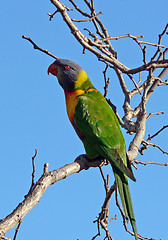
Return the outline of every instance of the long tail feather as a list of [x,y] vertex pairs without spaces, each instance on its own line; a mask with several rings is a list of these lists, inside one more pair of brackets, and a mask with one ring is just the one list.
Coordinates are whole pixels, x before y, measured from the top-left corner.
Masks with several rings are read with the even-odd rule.
[[130,220],[135,237],[135,240],[138,240],[138,237],[136,223],[135,218],[132,201],[130,192],[128,182],[127,177],[115,167],[113,165],[113,170],[115,177],[116,181],[120,196],[121,200],[124,210],[126,217],[126,218]]

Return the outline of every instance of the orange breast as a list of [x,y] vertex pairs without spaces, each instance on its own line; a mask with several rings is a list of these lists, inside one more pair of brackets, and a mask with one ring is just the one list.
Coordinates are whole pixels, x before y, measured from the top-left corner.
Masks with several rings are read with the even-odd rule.
[[84,93],[86,92],[83,90],[76,90],[72,92],[65,92],[66,103],[67,113],[70,121],[73,125],[73,118],[75,110],[76,104],[77,106],[79,96],[83,94]]

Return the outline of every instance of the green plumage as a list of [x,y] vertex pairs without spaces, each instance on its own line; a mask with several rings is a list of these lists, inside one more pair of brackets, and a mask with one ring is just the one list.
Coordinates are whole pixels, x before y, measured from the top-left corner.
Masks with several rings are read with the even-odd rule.
[[109,160],[113,169],[113,170],[119,191],[122,203],[125,213],[126,217],[130,219],[135,235],[135,239],[137,239],[137,233],[135,219],[131,197],[127,179],[126,175],[135,181],[131,168],[127,168],[127,160],[125,143],[119,124],[118,120],[115,114],[108,104],[105,99],[99,91],[93,91],[95,90],[85,93],[80,96],[78,103],[75,109],[74,119],[74,123],[79,131],[83,133],[85,137],[83,141],[87,156],[92,159],[100,156]]
[[135,236],[135,239],[138,240],[136,225],[133,207],[128,183],[127,176],[134,181],[136,181],[132,171],[131,166],[127,158],[126,151],[125,141],[122,134],[117,117],[101,93],[95,89],[84,70],[77,64],[71,61],[63,59],[58,59],[50,66],[48,71],[57,76],[59,82],[65,92],[68,115],[73,126],[84,145],[88,158],[93,159],[97,157],[107,158],[112,167],[120,195],[126,218],[130,220]]
[[122,171],[133,180],[135,180],[133,174],[127,167],[127,162],[125,142],[119,125],[118,120],[115,114],[108,104],[107,102],[100,92],[96,90],[92,90],[94,91],[89,91],[79,96],[79,100],[77,105],[75,109],[74,118],[74,122],[79,130],[86,136],[83,141],[87,155],[92,159],[96,157],[95,152],[105,158],[106,158],[114,165]]

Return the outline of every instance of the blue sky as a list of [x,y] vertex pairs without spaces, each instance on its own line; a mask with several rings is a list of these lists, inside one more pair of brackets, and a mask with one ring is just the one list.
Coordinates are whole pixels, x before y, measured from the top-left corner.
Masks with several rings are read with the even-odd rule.
[[[15,2],[2,1],[0,10],[1,18],[0,28],[1,44],[1,77],[0,100],[1,124],[0,152],[1,164],[1,176],[0,187],[1,191],[0,206],[0,219],[8,214],[22,201],[30,186],[32,169],[31,158],[34,154],[35,148],[39,151],[36,160],[36,180],[41,176],[44,163],[49,162],[49,170],[53,170],[73,161],[79,154],[84,153],[84,149],[69,122],[66,113],[64,95],[55,77],[47,75],[47,68],[54,61],[51,57],[34,50],[30,44],[21,38],[23,34],[27,35],[43,48],[48,50],[61,58],[67,58],[77,62],[85,69],[95,86],[102,92],[104,83],[102,71],[105,69],[103,63],[98,62],[96,58],[86,51],[86,55],[82,55],[82,48],[70,33],[70,32],[58,13],[50,23],[47,13],[55,11],[54,6],[48,1],[23,1],[19,0]],[[38,204],[24,219],[16,239],[46,239],[73,240],[78,239],[82,240],[91,239],[97,232],[96,226],[93,222],[100,211],[104,196],[103,184],[98,169],[92,169],[74,175],[50,187],[46,192]],[[168,211],[167,206],[168,193],[167,189],[168,181],[168,168],[159,166],[139,166],[138,171],[133,170],[138,182],[130,184],[139,234],[145,237],[164,240],[168,239],[167,222]],[[134,35],[144,35],[144,41],[156,43],[158,34],[162,32],[167,23],[167,14],[168,4],[167,0],[155,1],[148,0],[136,1],[130,0],[126,1],[122,0],[117,1],[96,1],[95,5],[97,12],[104,11],[101,19],[109,31],[110,35],[115,36],[130,33]],[[159,87],[148,103],[148,112],[166,111],[164,115],[154,116],[148,121],[146,135],[154,133],[167,123],[168,116],[167,105],[167,87]],[[118,54],[118,59],[129,67],[136,67],[142,64],[142,55],[140,49],[132,40],[123,39],[112,42]],[[112,198],[110,209],[110,216],[114,217],[117,213],[118,220],[110,223],[109,228],[114,239],[119,240],[133,239],[129,234],[125,232],[119,212]],[[122,109],[123,99],[117,79],[114,72],[108,71],[111,81],[108,96],[117,107],[118,112],[122,115]],[[168,158],[157,149],[151,148],[142,156],[138,156],[137,159],[147,161],[167,162]],[[153,140],[168,152],[167,139],[167,129]],[[106,173],[110,173],[111,184],[114,180],[113,175],[109,166],[104,168]],[[148,47],[148,61],[155,50],[155,47]],[[127,145],[132,137],[127,135],[123,130]],[[7,235],[9,238],[13,236],[15,230],[11,230]],[[132,83],[127,78],[127,84],[132,88]],[[81,16],[71,13],[74,19]],[[162,41],[166,46],[167,38]],[[78,26],[83,29],[84,24]],[[97,239],[103,239],[103,235]],[[87,23],[88,28],[91,23]]]

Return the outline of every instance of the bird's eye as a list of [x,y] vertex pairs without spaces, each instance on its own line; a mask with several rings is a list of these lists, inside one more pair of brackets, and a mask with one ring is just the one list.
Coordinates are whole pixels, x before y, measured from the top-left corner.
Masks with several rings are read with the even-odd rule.
[[67,70],[70,69],[70,66],[66,65],[64,68]]

